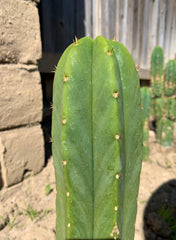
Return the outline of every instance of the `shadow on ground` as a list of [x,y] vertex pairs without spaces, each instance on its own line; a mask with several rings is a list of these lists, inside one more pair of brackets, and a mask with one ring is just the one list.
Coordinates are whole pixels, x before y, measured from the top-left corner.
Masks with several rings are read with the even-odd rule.
[[145,240],[176,240],[176,179],[173,179],[160,186],[152,195],[148,202],[148,203],[144,212],[144,227],[143,225]]

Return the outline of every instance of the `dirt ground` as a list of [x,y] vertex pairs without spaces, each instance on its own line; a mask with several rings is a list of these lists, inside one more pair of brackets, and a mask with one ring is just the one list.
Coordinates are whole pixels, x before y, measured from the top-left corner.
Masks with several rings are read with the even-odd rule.
[[[0,192],[0,216],[4,216],[0,220],[0,240],[55,240],[55,221],[56,217],[55,206],[56,189],[53,165],[51,157],[42,172],[36,175],[32,175],[32,173],[27,173],[23,182],[9,188],[3,188]],[[141,174],[140,186],[138,200],[138,208],[136,224],[135,240],[171,240],[176,238],[171,238],[171,230],[166,218],[166,222],[163,221],[163,216],[158,216],[158,211],[164,206],[165,211],[169,216],[173,214],[173,211],[167,212],[168,208],[170,205],[175,212],[176,210],[176,145],[172,148],[164,148],[155,143],[155,138],[154,133],[150,130],[150,161],[143,162]],[[161,230],[161,229],[165,229],[164,234],[162,237]]]

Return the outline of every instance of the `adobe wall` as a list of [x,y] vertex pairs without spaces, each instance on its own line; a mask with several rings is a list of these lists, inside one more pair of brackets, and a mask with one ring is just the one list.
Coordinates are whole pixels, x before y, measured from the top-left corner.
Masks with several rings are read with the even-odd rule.
[[43,132],[41,128],[43,102],[42,97],[42,89],[40,75],[38,69],[38,61],[41,57],[41,48],[40,27],[37,6],[38,0],[2,0],[0,6],[0,81],[1,85],[0,90],[0,171],[0,187],[5,186],[10,186],[21,181],[25,172],[29,170],[35,173],[40,172],[44,165],[44,143]]

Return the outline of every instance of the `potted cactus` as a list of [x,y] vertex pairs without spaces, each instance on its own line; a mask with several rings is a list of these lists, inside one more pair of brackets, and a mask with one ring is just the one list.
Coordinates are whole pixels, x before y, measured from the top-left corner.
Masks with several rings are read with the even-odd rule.
[[53,92],[52,137],[52,147],[55,170],[57,190],[56,209],[57,213],[56,228],[56,240],[77,239],[110,239],[133,240],[137,205],[137,198],[142,157],[142,145],[143,131],[142,116],[140,98],[140,90],[138,74],[136,70],[134,62],[127,50],[121,43],[109,40],[99,36],[94,40],[88,37],[77,40],[66,49],[61,58],[57,66],[55,74]]

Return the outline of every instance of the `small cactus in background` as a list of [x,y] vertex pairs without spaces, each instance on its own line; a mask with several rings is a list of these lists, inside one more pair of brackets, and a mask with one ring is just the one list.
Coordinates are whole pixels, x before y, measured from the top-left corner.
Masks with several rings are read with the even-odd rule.
[[176,62],[175,60],[171,60],[167,63],[166,67],[165,76],[165,96],[171,96],[175,95],[176,89]]
[[168,119],[164,117],[159,120],[158,120],[156,125],[157,125],[156,137],[161,145],[165,147],[169,147],[173,145],[173,130],[174,128],[173,121]]
[[163,50],[162,48],[157,46],[153,49],[151,59],[151,79],[152,91],[153,97],[161,97],[163,93],[164,86],[163,82],[164,74],[164,55]]
[[125,47],[121,43],[105,39],[100,36],[93,40],[88,37],[77,40],[67,48],[59,62],[55,73],[53,93],[52,136],[52,147],[56,178],[57,191],[56,208],[57,213],[56,230],[56,238],[59,240],[72,239],[110,239],[133,240],[134,236],[134,228],[137,205],[137,197],[142,157],[142,114],[140,106],[140,91],[138,74],[132,58]]
[[171,120],[174,121],[176,120],[176,101],[175,97],[170,97],[166,99],[165,110],[166,117]]
[[[152,115],[156,123],[156,138],[158,142],[162,145],[166,147],[173,145],[173,122],[176,118],[176,101],[175,97],[176,89],[176,60],[171,60],[166,64],[165,77],[163,79],[163,68],[164,58],[163,51],[161,47],[155,47],[152,53],[151,62],[151,76],[153,97],[152,102]],[[154,84],[157,82],[158,80],[158,84]]]
[[151,105],[151,98],[152,98],[150,89],[147,87],[143,87],[139,90],[141,90],[141,100],[143,116],[143,158],[144,160],[148,160],[149,158],[149,120]]

